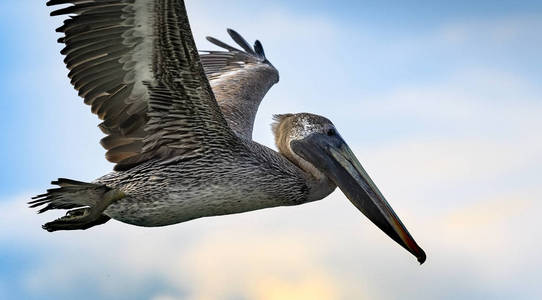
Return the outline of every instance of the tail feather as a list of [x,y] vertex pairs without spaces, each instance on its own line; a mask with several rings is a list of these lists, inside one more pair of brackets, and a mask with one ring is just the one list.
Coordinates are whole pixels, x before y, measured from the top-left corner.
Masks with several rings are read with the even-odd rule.
[[97,202],[101,200],[104,194],[111,189],[107,187],[108,186],[82,182],[63,178],[56,180],[51,183],[60,187],[47,190],[47,193],[32,197],[33,201],[28,202],[30,209],[46,205],[37,212],[42,213],[52,209],[71,209],[83,207],[90,207],[95,206]]

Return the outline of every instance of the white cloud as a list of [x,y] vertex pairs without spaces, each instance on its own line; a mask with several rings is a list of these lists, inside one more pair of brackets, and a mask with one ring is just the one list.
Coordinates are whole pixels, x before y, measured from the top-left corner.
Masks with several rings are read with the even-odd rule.
[[[243,17],[232,11],[204,11],[208,3],[191,1],[193,26],[200,46],[206,48],[202,35],[225,36],[224,29],[230,26],[239,30],[250,39],[261,38],[271,58],[282,66],[286,77],[264,102],[260,116],[266,120],[274,112],[309,110],[333,113],[337,123],[350,130],[349,137],[359,137],[359,122],[390,124],[394,117],[423,124],[405,136],[368,144],[352,143],[358,155],[429,257],[425,265],[419,268],[412,257],[372,225],[338,192],[322,202],[297,207],[274,209],[233,216],[203,219],[171,227],[150,229],[133,227],[114,222],[83,232],[46,233],[39,228],[52,214],[37,216],[24,205],[28,196],[0,200],[0,242],[3,247],[33,249],[38,262],[26,267],[22,285],[35,295],[49,294],[63,297],[88,292],[88,297],[129,298],[144,295],[158,299],[205,299],[224,294],[252,298],[320,297],[326,299],[389,298],[442,299],[459,292],[490,297],[502,293],[524,291],[526,299],[542,295],[535,279],[540,276],[540,202],[541,195],[536,183],[542,151],[537,128],[541,128],[540,88],[512,72],[478,66],[430,81],[419,80],[400,87],[391,85],[380,93],[368,93],[362,104],[347,98],[338,110],[313,100],[321,90],[308,88],[319,84],[324,76],[340,75],[336,61],[328,61],[330,54],[337,55],[336,48],[353,46],[336,43],[350,33],[319,17],[293,15],[278,8]],[[36,73],[28,78],[42,95],[34,100],[50,99],[51,106],[43,105],[47,126],[33,126],[37,130],[31,137],[42,147],[31,155],[48,157],[45,169],[63,176],[79,178],[108,171],[98,144],[99,132],[94,126],[96,122],[63,78],[59,56],[55,56],[32,69]],[[423,49],[470,43],[493,26],[467,25],[436,30],[436,36],[408,39],[390,48],[390,41],[371,41],[387,50],[380,59],[393,54],[392,61]],[[332,88],[322,86],[322,97],[336,94],[359,95],[358,86],[343,90],[348,84],[338,79],[331,82]],[[494,34],[497,41],[508,40],[528,24],[518,29],[500,29]],[[259,121],[257,137],[271,144],[268,125]],[[443,136],[436,138],[430,126],[441,126]],[[14,74],[15,82],[22,81],[28,73]],[[36,56],[45,57],[41,49],[34,49]],[[406,127],[410,125],[396,122],[390,126]],[[59,49],[46,47],[47,54]]]
[[[214,299],[226,295],[263,299],[277,299],[290,295],[303,299],[335,299],[342,288],[338,282],[328,274],[322,260],[322,251],[309,245],[320,243],[305,233],[297,232],[290,227],[276,230],[258,222],[259,217],[270,223],[277,217],[277,210],[273,213],[256,213],[238,220],[234,216],[227,218],[213,218],[172,227],[151,229],[133,227],[113,222],[90,231],[66,232],[51,234],[41,230],[38,225],[50,216],[36,216],[24,205],[27,196],[0,202],[1,220],[0,242],[34,248],[43,260],[27,270],[27,274],[22,283],[31,294],[68,295],[87,285],[92,286],[94,295],[110,298],[123,294],[128,298],[139,293],[156,281],[180,294],[187,293],[191,299]],[[157,297],[177,297],[181,296],[160,293]],[[126,286],[132,286],[132,294],[125,291]],[[319,297],[313,298],[315,291]]]
[[[204,219],[164,228],[140,228],[112,222],[85,232],[46,233],[39,228],[39,224],[52,216],[36,216],[22,204],[26,197],[3,201],[0,207],[0,243],[34,249],[41,260],[28,268],[23,283],[33,294],[68,295],[91,286],[93,295],[108,298],[124,295],[128,298],[158,286],[156,297],[200,299],[213,299],[219,296],[278,299],[290,296],[312,299],[316,291],[322,299],[381,298],[413,297],[424,299],[445,297],[450,290],[442,289],[442,280],[453,280],[452,288],[469,290],[475,281],[479,290],[489,295],[528,285],[530,280],[521,281],[527,276],[535,276],[542,265],[537,253],[540,246],[539,217],[541,194],[536,189],[499,196],[490,193],[481,201],[470,195],[471,199],[442,211],[440,206],[422,206],[411,202],[411,209],[405,209],[406,203],[392,203],[413,234],[428,253],[428,262],[419,268],[412,257],[367,221],[338,193],[327,200],[299,207],[273,209],[232,216]],[[429,196],[421,193],[421,201],[428,201]],[[132,294],[125,292],[126,285],[131,287]]]
[[[528,139],[517,139],[513,142],[468,138],[451,138],[438,140],[424,139],[401,140],[394,142],[386,143],[379,147],[360,148],[357,152],[359,157],[378,183],[381,179],[387,186],[390,194],[404,197],[405,193],[412,199],[417,197],[420,190],[431,191],[440,191],[444,188],[459,188],[462,192],[476,190],[476,184],[489,183],[497,184],[513,174],[528,173],[532,170],[539,169],[542,165],[542,145],[539,141]],[[522,182],[526,184],[532,184],[536,183],[536,177]],[[511,180],[509,185],[518,185],[515,181]]]
[[302,233],[274,233],[268,229],[261,232],[237,233],[234,229],[227,232],[221,232],[202,238],[199,243],[182,258],[183,263],[178,267],[179,273],[192,274],[188,280],[194,289],[194,299],[214,299],[231,296],[240,295],[248,299],[283,299],[287,298],[306,299],[336,299],[339,289],[339,283],[327,274],[325,267],[322,263],[320,250],[308,247],[307,237]]
[[412,83],[383,93],[374,95],[365,103],[357,104],[364,107],[375,117],[382,117],[388,114],[395,116],[406,116],[436,120],[444,118],[449,121],[479,123],[487,119],[495,123],[499,118],[502,125],[516,125],[523,120],[530,121],[534,118],[534,114],[542,110],[542,106],[539,101],[542,90],[536,85],[531,83],[525,78],[519,74],[489,69],[475,69],[466,69],[452,73],[446,77],[435,82]]

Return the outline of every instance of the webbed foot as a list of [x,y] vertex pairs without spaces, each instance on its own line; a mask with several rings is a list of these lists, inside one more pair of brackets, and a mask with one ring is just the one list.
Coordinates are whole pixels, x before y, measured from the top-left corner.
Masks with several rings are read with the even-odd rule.
[[68,211],[66,215],[54,221],[44,224],[42,228],[50,232],[61,230],[85,230],[94,226],[103,224],[110,220],[111,218],[103,214],[101,214],[96,218],[90,216],[90,208],[82,208]]

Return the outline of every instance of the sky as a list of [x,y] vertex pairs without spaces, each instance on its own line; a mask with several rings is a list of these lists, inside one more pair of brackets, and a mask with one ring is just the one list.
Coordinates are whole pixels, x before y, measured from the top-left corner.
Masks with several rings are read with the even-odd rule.
[[229,42],[225,28],[234,28],[250,40],[261,39],[270,61],[279,69],[282,81],[269,92],[259,110],[253,139],[274,148],[270,127],[272,113],[313,112],[331,119],[429,258],[423,266],[361,215],[338,190],[322,201],[294,207],[276,208],[235,215],[201,219],[162,228],[140,228],[113,221],[87,231],[47,233],[39,225],[58,217],[62,211],[39,215],[25,206],[30,197],[50,188],[49,182],[59,177],[90,181],[111,171],[112,165],[105,160],[96,119],[69,84],[54,30],[62,19],[49,17],[45,1],[14,0],[0,2],[0,124],[1,131],[0,214],[0,299],[98,299],[237,299],[542,299],[542,217],[542,133],[542,2],[538,1],[244,1],[187,1],[188,14],[199,49],[215,49],[203,39],[208,34]]

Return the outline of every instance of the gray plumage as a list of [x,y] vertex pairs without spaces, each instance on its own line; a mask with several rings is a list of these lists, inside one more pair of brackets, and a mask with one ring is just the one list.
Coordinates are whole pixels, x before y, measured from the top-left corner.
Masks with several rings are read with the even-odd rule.
[[238,49],[214,38],[208,38],[210,42],[228,51],[207,51],[198,55],[183,0],[50,0],[47,5],[72,4],[55,11],[51,15],[71,15],[57,31],[65,34],[58,40],[66,45],[62,51],[72,84],[94,113],[103,121],[99,127],[107,136],[100,142],[107,151],[106,158],[116,164],[112,172],[90,183],[61,179],[52,183],[60,187],[37,196],[30,203],[31,207],[41,207],[40,213],[53,209],[68,209],[67,215],[43,226],[47,231],[86,229],[105,223],[111,218],[138,226],[164,226],[202,217],[231,214],[278,206],[297,205],[325,198],[338,186],[356,207],[389,236],[424,263],[426,257],[331,122],[322,116],[305,113],[277,115],[272,127],[279,153],[252,141],[253,124],[260,103],[267,92],[279,79],[279,73],[266,58],[262,44],[257,40],[253,47],[240,35],[231,29],[227,32],[242,49]]
[[59,40],[67,46],[61,52],[66,55],[66,62],[72,82],[79,94],[103,122],[100,127],[107,136],[101,142],[107,151],[106,158],[110,161],[116,163],[115,170],[124,170],[153,158],[194,157],[202,155],[208,138],[218,142],[234,135],[223,118],[201,64],[188,22],[183,2],[174,0],[152,1],[134,0],[101,1],[75,0],[48,1],[47,5],[70,4],[74,5],[53,12],[52,15],[75,14],[57,30],[66,34]]
[[[231,29],[227,32],[245,51],[240,50],[212,38],[208,40],[229,51],[207,51],[199,57],[189,26],[183,1],[171,0],[118,0],[114,1],[52,0],[47,5],[72,3],[69,7],[54,11],[52,15],[75,14],[57,30],[66,34],[59,41],[67,46],[62,50],[73,86],[103,121],[99,126],[107,136],[100,142],[107,151],[106,158],[116,164],[115,171],[88,185],[77,185],[78,194],[69,194],[65,187],[36,197],[31,206],[48,205],[39,212],[60,208],[95,207],[95,199],[104,193],[95,186],[118,190],[123,196],[113,201],[104,211],[104,215],[132,224],[144,226],[158,226],[176,223],[203,216],[227,214],[274,206],[299,204],[309,201],[311,177],[278,153],[251,140],[253,124],[259,104],[270,87],[278,81],[278,72],[266,58],[260,41],[253,48],[237,33]],[[55,227],[45,225],[46,229],[53,231]]]
[[229,125],[236,134],[251,141],[254,122],[259,105],[270,88],[279,81],[279,74],[277,70],[267,59],[261,43],[256,41],[253,49],[240,34],[229,28],[228,33],[244,51],[240,50],[212,37],[206,37],[210,42],[229,51],[202,51],[200,58],[219,105]]

